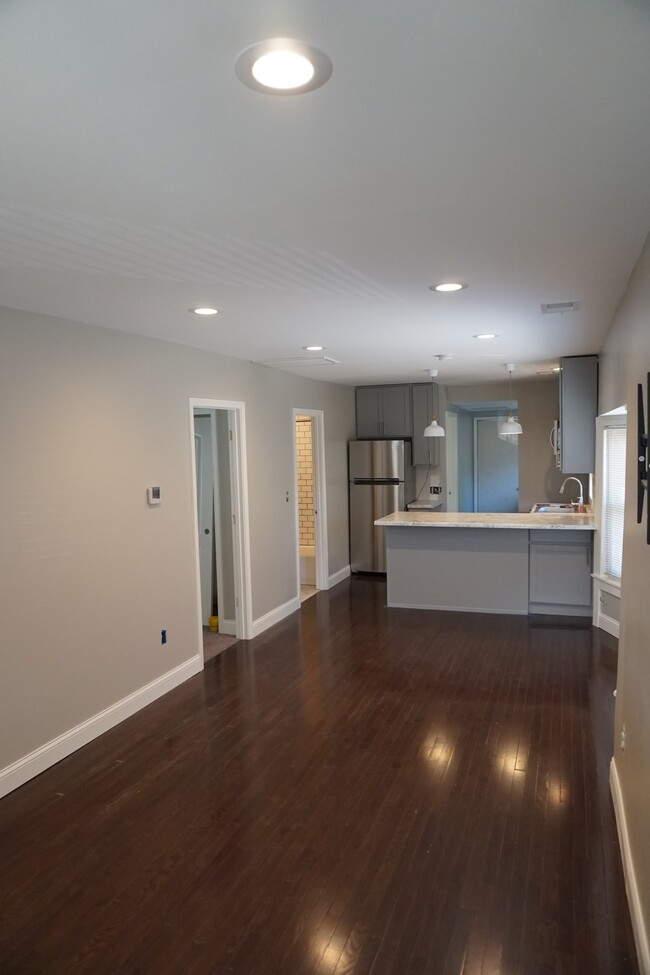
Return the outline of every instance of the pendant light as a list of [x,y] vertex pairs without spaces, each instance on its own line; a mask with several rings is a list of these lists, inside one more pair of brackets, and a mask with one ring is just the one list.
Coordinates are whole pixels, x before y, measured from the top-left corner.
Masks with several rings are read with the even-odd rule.
[[512,415],[512,372],[515,367],[515,363],[506,363],[505,367],[509,374],[509,414],[507,420],[498,424],[498,432],[500,436],[511,435],[520,435],[524,432],[521,425]]
[[[426,437],[445,437],[445,429],[438,424],[435,416],[433,416],[430,424],[424,429],[423,436]],[[435,398],[435,385],[434,380],[438,373],[438,369],[428,369],[429,375],[432,381],[433,393],[432,403]]]

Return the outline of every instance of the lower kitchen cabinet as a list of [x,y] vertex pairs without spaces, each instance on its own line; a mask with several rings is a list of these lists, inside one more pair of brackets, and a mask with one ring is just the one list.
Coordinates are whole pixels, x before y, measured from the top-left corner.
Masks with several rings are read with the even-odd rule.
[[592,596],[592,532],[564,530],[539,530],[530,532],[529,555],[529,613],[587,616],[591,616]]

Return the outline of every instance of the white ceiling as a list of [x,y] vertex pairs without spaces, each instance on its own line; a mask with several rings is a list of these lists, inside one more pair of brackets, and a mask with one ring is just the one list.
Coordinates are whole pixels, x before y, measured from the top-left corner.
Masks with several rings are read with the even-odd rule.
[[[504,379],[504,362],[516,361],[518,378],[551,368],[560,355],[597,352],[650,226],[650,4],[642,0],[267,0],[6,0],[0,6],[0,304],[183,343],[255,361],[306,355],[301,346],[320,343],[341,365],[292,367],[299,373],[343,383],[422,380],[439,352],[455,356],[439,365],[442,383]],[[300,96],[269,96],[245,88],[234,75],[234,59],[251,43],[283,34],[322,48],[333,61],[333,76],[322,89]],[[432,293],[427,285],[449,276],[468,282],[467,290],[451,295]],[[580,301],[578,313],[542,316],[540,302]],[[216,319],[198,319],[186,310],[207,302],[221,309]],[[491,343],[471,337],[486,330],[499,334]]]

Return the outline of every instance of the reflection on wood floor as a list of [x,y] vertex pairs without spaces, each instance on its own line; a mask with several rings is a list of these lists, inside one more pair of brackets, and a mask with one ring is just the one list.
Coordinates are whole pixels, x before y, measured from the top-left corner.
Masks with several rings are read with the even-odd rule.
[[124,973],[406,975],[620,975],[637,973],[607,780],[611,747],[615,643],[587,625],[540,624],[526,618],[385,609],[385,582],[351,579],[305,603],[300,611],[252,641],[241,641],[217,657],[205,671],[0,802],[1,972],[7,973]]

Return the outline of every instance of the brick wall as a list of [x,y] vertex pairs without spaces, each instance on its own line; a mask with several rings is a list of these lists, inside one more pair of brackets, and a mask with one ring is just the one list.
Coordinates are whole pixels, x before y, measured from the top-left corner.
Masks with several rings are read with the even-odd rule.
[[298,489],[299,530],[299,546],[314,546],[314,517],[312,439],[311,417],[296,417],[296,438]]

